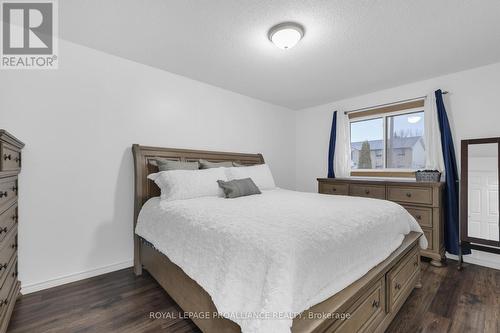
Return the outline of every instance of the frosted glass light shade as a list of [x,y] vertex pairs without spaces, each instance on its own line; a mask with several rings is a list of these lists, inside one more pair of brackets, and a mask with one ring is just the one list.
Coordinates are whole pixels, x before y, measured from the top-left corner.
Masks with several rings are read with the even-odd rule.
[[278,48],[286,50],[291,48],[295,46],[302,38],[304,34],[304,30],[299,24],[293,23],[282,23],[271,28],[269,32],[269,38]]

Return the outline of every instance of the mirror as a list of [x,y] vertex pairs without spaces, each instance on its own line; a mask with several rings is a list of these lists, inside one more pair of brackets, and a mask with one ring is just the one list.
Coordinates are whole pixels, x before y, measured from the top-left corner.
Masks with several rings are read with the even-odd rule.
[[468,154],[468,236],[476,238],[499,241],[499,212],[498,151],[498,143],[487,143],[485,144],[475,144],[469,145]]
[[499,191],[499,150],[500,138],[485,139],[465,140],[462,143],[462,155],[461,208],[461,237],[464,241],[492,246],[500,246]]

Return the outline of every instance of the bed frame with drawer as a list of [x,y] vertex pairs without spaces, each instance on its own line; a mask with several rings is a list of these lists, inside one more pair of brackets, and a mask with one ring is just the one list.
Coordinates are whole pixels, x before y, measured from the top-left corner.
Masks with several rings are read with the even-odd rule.
[[[292,333],[371,332],[384,332],[414,288],[421,288],[420,279],[421,272],[420,263],[420,249],[418,245],[419,233],[412,232],[405,237],[401,246],[386,259],[358,280],[331,297],[305,311],[293,320]],[[210,296],[207,292],[164,255],[155,249],[146,241],[134,234],[134,273],[141,276],[143,268],[147,270],[184,311],[191,313],[205,313],[216,314],[217,310]],[[133,224],[134,231],[139,211],[149,198],[159,195],[159,190],[153,182],[147,179],[147,175],[157,171],[157,167],[150,163],[151,158],[158,157],[180,161],[195,161],[199,159],[205,159],[212,162],[232,161],[247,165],[263,164],[264,160],[262,154],[250,154],[163,148],[136,145],[132,147],[135,166],[135,210]],[[232,321],[215,315],[204,319],[195,316],[192,320],[204,333],[241,333],[240,327]]]

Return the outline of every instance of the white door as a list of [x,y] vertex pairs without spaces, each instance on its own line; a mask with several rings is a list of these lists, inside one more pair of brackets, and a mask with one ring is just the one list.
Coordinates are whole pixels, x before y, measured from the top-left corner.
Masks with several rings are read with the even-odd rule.
[[497,241],[499,240],[499,223],[498,172],[469,170],[468,175],[468,228],[468,236],[473,237]]

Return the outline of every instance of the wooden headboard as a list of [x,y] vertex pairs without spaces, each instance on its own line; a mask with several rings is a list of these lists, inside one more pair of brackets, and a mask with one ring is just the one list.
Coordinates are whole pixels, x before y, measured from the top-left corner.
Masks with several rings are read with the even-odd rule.
[[195,150],[168,148],[141,146],[134,143],[132,150],[134,159],[135,175],[135,196],[133,230],[134,230],[134,268],[137,274],[141,274],[138,270],[142,269],[140,262],[140,245],[138,236],[135,235],[135,229],[139,212],[145,202],[150,198],[160,195],[160,190],[153,181],[147,179],[147,175],[158,171],[158,168],[149,161],[156,157],[178,161],[196,161],[200,159],[204,159],[213,162],[233,161],[245,165],[249,165],[264,164],[264,159],[262,154],[255,154],[222,152]]

